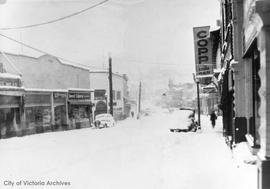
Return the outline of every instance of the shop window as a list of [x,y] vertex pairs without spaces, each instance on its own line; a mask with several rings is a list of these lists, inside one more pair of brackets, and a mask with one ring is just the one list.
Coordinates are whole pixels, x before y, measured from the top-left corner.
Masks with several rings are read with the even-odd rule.
[[71,109],[71,118],[73,118],[78,121],[85,118],[89,118],[89,112],[90,114],[88,106],[84,105],[79,106],[77,105],[73,105]]
[[121,100],[121,91],[117,91],[117,100]]
[[51,114],[50,108],[48,107],[31,107],[26,109],[26,120],[28,128],[33,128],[37,126],[39,127],[44,126],[50,126]]
[[94,92],[94,96],[95,100],[104,100],[106,97],[105,98],[106,90],[98,89],[100,90],[95,90]]
[[55,124],[58,126],[62,126],[65,122],[66,117],[66,113],[65,106],[63,105],[61,106],[59,106],[55,107]]

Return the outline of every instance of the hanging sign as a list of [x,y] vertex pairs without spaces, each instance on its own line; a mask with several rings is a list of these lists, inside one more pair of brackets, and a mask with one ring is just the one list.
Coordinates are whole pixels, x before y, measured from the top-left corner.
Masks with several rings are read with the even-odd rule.
[[209,29],[210,31],[210,26],[203,26],[201,27],[194,27],[193,30],[194,40],[195,56],[196,76],[206,76],[212,74],[213,74],[212,52],[210,36],[210,34]]

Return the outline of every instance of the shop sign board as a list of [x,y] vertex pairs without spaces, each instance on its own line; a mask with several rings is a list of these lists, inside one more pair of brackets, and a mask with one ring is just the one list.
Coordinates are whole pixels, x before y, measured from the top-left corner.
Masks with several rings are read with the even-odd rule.
[[0,78],[0,86],[14,86],[12,87],[16,86],[14,87],[20,87],[20,84],[18,79],[14,80],[16,79],[8,79]]
[[66,93],[60,92],[54,92],[53,94],[55,99],[64,98],[66,98]]
[[25,103],[26,105],[33,104],[45,104],[50,105],[50,94],[37,94],[39,93],[35,94],[27,93],[25,95]]
[[209,29],[210,31],[210,26],[204,26],[200,27],[194,27],[193,30],[194,40],[195,56],[195,60],[196,76],[201,76],[206,75],[213,74],[213,70],[212,53],[212,47],[211,43],[210,34]]
[[106,97],[94,97],[94,100],[106,100]]
[[68,95],[69,100],[91,100],[91,95],[89,91],[89,93],[81,92],[70,92]]
[[202,93],[216,93],[217,91],[215,87],[205,87],[202,89]]

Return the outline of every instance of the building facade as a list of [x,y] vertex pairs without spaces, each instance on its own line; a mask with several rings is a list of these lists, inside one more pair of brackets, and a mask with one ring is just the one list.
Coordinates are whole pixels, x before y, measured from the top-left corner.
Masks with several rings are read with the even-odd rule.
[[[13,137],[11,136],[21,135],[21,133],[19,133],[21,123],[23,123],[24,105],[23,99],[24,93],[24,89],[22,85],[21,76],[13,74],[5,73],[4,74],[3,69],[1,69],[0,76],[0,138]],[[2,68],[4,67],[0,64]]]
[[220,0],[221,14],[221,60],[222,72],[220,77],[221,95],[221,100],[220,107],[223,112],[223,123],[225,136],[227,136],[231,143],[238,143],[246,140],[252,154],[257,154],[258,178],[258,188],[263,189],[270,188],[270,182],[269,178],[270,172],[270,98],[270,45],[270,1],[266,0]]
[[[119,120],[129,116],[130,110],[129,99],[128,88],[128,84],[127,86],[128,79],[126,75],[122,75],[115,73],[112,74],[113,98],[113,106],[114,106],[113,110],[115,119]],[[101,102],[103,105],[106,101],[107,106],[107,110],[109,110],[108,104],[109,102],[109,73],[106,71],[90,71],[89,75],[90,79],[90,88],[95,90],[95,91],[99,90],[100,91],[105,91],[105,94],[103,94],[104,99],[98,99],[101,97],[94,97],[96,98],[95,103],[96,105],[95,110],[98,114],[101,111],[97,108],[101,107]],[[104,106],[104,104],[101,108],[105,110]]]
[[1,72],[0,75],[0,99],[2,105],[0,109],[0,118],[2,123],[1,132],[1,137],[19,136],[29,134],[40,133],[48,131],[52,131],[72,129],[91,126],[93,118],[92,109],[93,91],[89,89],[90,82],[88,69],[67,64],[50,55],[44,55],[38,58],[1,52],[0,57]]

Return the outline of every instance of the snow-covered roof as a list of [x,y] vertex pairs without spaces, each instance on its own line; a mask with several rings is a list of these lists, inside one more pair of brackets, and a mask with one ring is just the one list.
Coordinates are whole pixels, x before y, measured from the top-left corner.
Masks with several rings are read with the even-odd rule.
[[70,66],[72,67],[81,69],[85,70],[89,70],[89,66],[77,63],[70,62],[67,60],[60,58],[58,58],[52,55],[49,54],[45,54],[37,58],[39,59],[46,58],[48,57],[53,58],[59,63],[66,66]]
[[0,73],[0,78],[4,78],[15,79],[21,79],[21,76],[9,73]]
[[12,63],[14,60],[11,59],[11,57],[14,58],[14,57],[16,58],[15,61],[16,61],[29,60],[35,61],[37,62],[42,59],[45,58],[49,57],[54,59],[59,63],[63,65],[68,66],[85,70],[89,70],[89,66],[77,63],[73,63],[69,62],[66,60],[60,59],[52,55],[46,54],[42,55],[38,57],[33,57],[25,55],[9,53],[1,51],[1,53],[5,58],[13,67],[19,73],[21,72],[17,70],[17,69]]
[[90,89],[76,88],[68,88],[68,91],[81,91],[94,92],[94,89]]
[[46,89],[32,88],[26,88],[25,91],[41,92],[67,92],[67,89]]
[[13,86],[0,86],[0,90],[4,89],[5,90],[23,90],[24,88],[23,87]]

